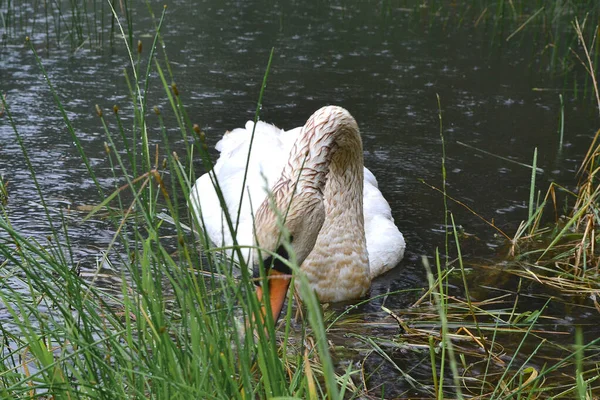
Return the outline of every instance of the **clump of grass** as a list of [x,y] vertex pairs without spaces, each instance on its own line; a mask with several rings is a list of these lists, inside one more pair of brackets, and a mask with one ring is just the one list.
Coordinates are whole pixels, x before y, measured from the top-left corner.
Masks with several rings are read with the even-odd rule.
[[[508,399],[539,398],[592,398],[600,393],[597,362],[600,352],[600,339],[594,338],[585,342],[581,334],[572,334],[583,330],[562,322],[564,318],[556,315],[556,308],[567,310],[579,307],[588,310],[589,306],[572,304],[568,299],[526,290],[529,280],[516,279],[498,266],[467,266],[462,259],[456,228],[453,222],[454,244],[459,256],[447,265],[437,254],[432,272],[427,259],[423,260],[429,283],[429,289],[410,307],[392,309],[382,308],[387,316],[376,319],[370,316],[369,327],[356,315],[340,323],[360,343],[355,345],[355,351],[364,354],[362,364],[386,366],[388,376],[363,373],[361,377],[367,394],[376,397],[383,390],[403,388],[403,396],[443,399],[449,398]],[[516,280],[514,289],[500,288],[498,283],[508,278]],[[401,334],[380,334],[395,331]],[[473,280],[474,273],[482,278]]]
[[[192,123],[185,110],[181,93],[154,55],[164,17],[163,12],[144,72],[139,62],[132,62],[129,80],[134,113],[132,127],[124,127],[119,106],[108,113],[99,105],[95,109],[106,136],[106,155],[119,186],[107,189],[100,184],[50,81],[49,86],[68,129],[98,191],[99,203],[87,216],[81,214],[82,224],[102,218],[112,224],[115,233],[111,244],[99,255],[95,271],[82,276],[71,243],[68,228],[61,210],[49,207],[30,163],[29,169],[51,232],[46,240],[23,235],[12,223],[10,215],[10,193],[0,205],[0,267],[3,277],[0,286],[1,303],[11,318],[0,326],[2,341],[0,345],[0,397],[115,398],[344,398],[355,392],[352,367],[336,373],[329,352],[320,306],[308,284],[300,278],[300,285],[307,312],[307,322],[302,324],[303,338],[283,347],[278,344],[290,341],[289,314],[282,335],[268,317],[263,324],[262,311],[254,291],[254,283],[244,267],[241,276],[234,276],[230,262],[216,257],[223,249],[214,249],[203,234],[196,238],[182,221],[188,219],[184,210],[194,176],[191,159],[199,155],[209,167],[210,159],[199,128]],[[192,142],[181,156],[171,152],[165,119],[166,112],[155,107],[152,115],[146,102],[150,77],[154,71],[160,78],[172,115],[186,144]],[[19,122],[12,119],[9,102],[2,95],[2,103],[26,162],[29,151],[19,135]],[[117,270],[119,293],[109,293],[95,284],[110,275]],[[159,147],[149,148],[150,118],[158,122],[158,133],[163,137],[162,152]],[[41,72],[48,79],[40,59],[35,55]],[[125,31],[114,12],[118,29]],[[3,183],[3,193],[11,188]],[[138,46],[138,60],[143,50]]]
[[[579,170],[580,179],[576,189],[572,191],[555,185],[551,185],[542,201],[535,204],[530,199],[530,210],[533,204],[536,212],[531,212],[528,221],[523,222],[512,241],[513,245],[512,251],[517,257],[517,265],[513,272],[531,278],[548,285],[570,293],[590,294],[595,292],[599,284],[600,252],[597,245],[599,239],[598,232],[600,221],[600,211],[598,207],[600,196],[600,177],[598,176],[600,164],[600,146],[598,142],[599,130],[594,137]],[[579,60],[588,73],[593,86],[599,114],[600,116],[600,92],[597,79],[597,63],[592,52],[597,46],[597,38],[595,34],[590,44],[586,41],[583,31],[586,21],[581,22],[576,19],[572,24],[580,43]],[[562,217],[559,208],[557,198],[559,193],[564,193],[574,206]],[[542,225],[543,214],[552,208],[556,223],[549,227]],[[596,33],[600,26],[596,25]]]

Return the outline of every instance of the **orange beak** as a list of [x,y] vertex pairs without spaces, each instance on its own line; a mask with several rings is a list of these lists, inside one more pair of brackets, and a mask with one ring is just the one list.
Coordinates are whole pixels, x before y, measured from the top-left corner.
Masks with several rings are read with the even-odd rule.
[[[270,306],[274,323],[276,324],[280,315],[291,279],[291,275],[285,274],[270,268],[268,275],[268,289],[270,302]],[[257,285],[256,290],[259,301],[263,301],[263,288]],[[266,314],[266,307],[264,303],[262,306],[262,313],[264,317]]]

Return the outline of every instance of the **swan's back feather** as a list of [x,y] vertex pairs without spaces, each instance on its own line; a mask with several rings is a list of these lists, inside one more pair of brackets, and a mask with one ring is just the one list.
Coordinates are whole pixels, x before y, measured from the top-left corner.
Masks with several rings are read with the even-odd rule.
[[[259,121],[256,125],[251,157],[248,166],[244,197],[240,214],[237,239],[239,244],[249,246],[253,244],[252,227],[252,216],[266,196],[267,191],[274,183],[280,174],[292,144],[285,136],[286,132],[272,125]],[[254,121],[248,121],[244,128],[239,128],[226,132],[215,148],[221,153],[213,169],[216,175],[234,227],[236,222],[244,175],[254,125]],[[221,209],[216,191],[208,174],[204,174],[196,182],[192,190],[192,205],[196,210],[203,209],[204,229],[211,241],[217,246],[231,246],[234,242]],[[243,253],[248,260],[249,250],[244,248]]]

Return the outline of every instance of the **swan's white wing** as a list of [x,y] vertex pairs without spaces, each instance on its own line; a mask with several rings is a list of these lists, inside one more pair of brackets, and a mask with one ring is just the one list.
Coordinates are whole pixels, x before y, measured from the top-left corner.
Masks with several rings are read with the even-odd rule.
[[[252,216],[266,197],[266,188],[271,188],[281,174],[284,165],[288,158],[290,150],[301,129],[286,132],[263,122],[257,122],[251,156],[248,166],[245,191],[239,219],[237,240],[239,245],[253,245]],[[245,128],[238,128],[226,133],[215,147],[221,153],[214,170],[234,226],[236,222],[252,132],[254,125],[253,121],[247,121]],[[233,244],[232,236],[221,208],[216,191],[208,174],[204,174],[196,182],[189,197],[197,216],[202,209],[204,229],[212,242],[218,246],[229,246]],[[243,252],[246,260],[250,252],[247,248]]]
[[379,190],[377,181],[374,175],[366,168],[364,170],[364,199],[363,203],[365,222],[365,231],[370,268],[371,277],[375,277],[383,273],[396,266],[403,257],[405,249],[405,242],[403,236],[394,223],[390,206]]

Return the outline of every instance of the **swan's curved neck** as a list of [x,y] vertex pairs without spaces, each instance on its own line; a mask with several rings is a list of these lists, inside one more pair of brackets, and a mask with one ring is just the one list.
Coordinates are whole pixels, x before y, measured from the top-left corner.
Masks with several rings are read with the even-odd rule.
[[[355,298],[363,296],[370,286],[370,273],[364,226],[363,201],[364,167],[362,143],[356,121],[347,111],[339,108],[339,112],[328,114],[329,118],[316,114],[318,118],[311,117],[303,129],[305,136],[296,143],[294,156],[297,161],[289,163],[284,172],[297,177],[300,192],[309,189],[322,191],[325,218],[313,249],[302,264],[302,269],[306,274],[312,286],[316,289],[321,301],[338,301],[345,298]],[[300,157],[305,165],[299,173],[287,167],[299,165]]]
[[[342,107],[327,106],[317,111],[309,118],[293,147],[287,164],[284,168],[280,179],[272,189],[272,200],[276,208],[283,214],[289,209],[286,219],[286,225],[297,234],[294,238],[297,259],[312,285],[316,288],[322,301],[336,300],[336,295],[330,297],[320,290],[320,286],[336,288],[337,280],[345,280],[350,287],[346,293],[338,292],[345,298],[361,297],[371,285],[364,227],[363,202],[363,157],[362,144],[356,120]],[[270,206],[266,202],[261,205],[256,215],[255,225],[263,227],[257,238],[260,245],[275,249],[278,245],[272,235],[262,235],[265,226],[274,224],[276,219]]]
[[333,156],[324,192],[325,219],[313,250],[304,262],[302,268],[311,284],[316,290],[321,301],[337,301],[364,296],[370,286],[371,279],[364,225],[363,198],[364,172],[362,146],[357,132],[358,145],[339,148]]

